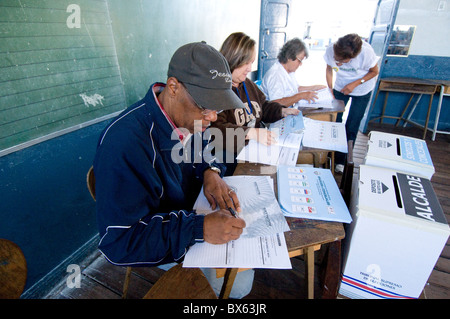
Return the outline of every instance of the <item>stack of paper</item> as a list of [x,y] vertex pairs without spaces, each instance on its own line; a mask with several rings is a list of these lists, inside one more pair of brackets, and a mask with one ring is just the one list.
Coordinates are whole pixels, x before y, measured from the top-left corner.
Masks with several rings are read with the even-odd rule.
[[314,107],[331,108],[334,106],[332,105],[333,97],[329,88],[324,88],[324,89],[317,91],[316,92],[318,96],[318,100],[317,98],[314,102],[309,102],[306,100],[301,100],[294,104],[294,107],[298,108],[301,107]]
[[301,134],[292,133],[278,139],[278,144],[267,146],[260,143],[254,140],[250,140],[237,156],[237,160],[245,161],[255,163],[259,163],[271,165],[277,165],[281,164],[286,165],[295,165],[297,160],[303,135]]
[[[246,227],[240,238],[248,238],[268,235],[285,231],[289,231],[289,227],[276,199],[273,188],[273,180],[268,176],[228,176],[223,178],[231,189],[235,190],[242,208],[242,212],[239,217],[243,219],[246,223]],[[199,214],[207,214],[212,212],[211,206],[205,196],[202,189],[194,205],[194,210]]]
[[344,123],[333,122],[325,121],[321,121],[305,118],[304,121],[305,125],[305,129],[303,138],[302,145],[306,147],[317,148],[333,151],[338,151],[344,153],[348,152],[346,132]]
[[[183,263],[183,267],[216,267],[239,268],[271,268],[290,269],[291,265],[283,232],[288,231],[289,227],[274,194],[273,182],[268,176],[233,176],[224,178],[228,185],[235,190],[242,208],[242,212],[239,216],[246,222],[246,228],[239,239],[222,245],[215,245],[205,242],[196,244],[189,248]],[[202,189],[194,207],[198,214],[206,214],[212,211]]]
[[244,147],[238,155],[236,160],[273,165],[295,165],[297,160],[303,136],[303,132],[305,127],[301,112],[298,116],[290,115],[270,125],[270,131],[274,132],[277,137],[277,144],[268,146],[261,144],[254,140],[250,140],[248,144]]
[[297,115],[289,115],[283,118],[278,121],[271,124],[270,125],[270,130],[273,131],[277,132],[280,137],[287,135],[291,133],[302,133],[305,128],[303,117],[302,113],[301,112]]
[[279,166],[277,172],[278,198],[284,214],[291,217],[303,218],[350,223],[352,219],[347,207],[334,178],[330,170],[311,167],[301,167]]

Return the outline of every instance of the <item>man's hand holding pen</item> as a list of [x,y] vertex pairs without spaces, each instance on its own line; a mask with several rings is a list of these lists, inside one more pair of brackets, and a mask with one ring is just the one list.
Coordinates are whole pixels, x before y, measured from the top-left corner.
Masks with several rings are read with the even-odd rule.
[[[204,240],[212,244],[221,244],[229,242],[231,240],[235,240],[239,238],[243,231],[246,225],[244,220],[237,215],[233,208],[227,209],[220,209],[220,210],[206,215],[204,219]],[[236,215],[234,216],[231,212],[232,210]]]

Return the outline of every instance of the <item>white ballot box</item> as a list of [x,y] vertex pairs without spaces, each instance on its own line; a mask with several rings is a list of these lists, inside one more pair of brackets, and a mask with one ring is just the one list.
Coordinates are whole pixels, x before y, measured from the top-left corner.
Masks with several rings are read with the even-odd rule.
[[344,265],[339,294],[351,298],[394,298],[418,298],[422,291],[447,241],[450,231],[447,221],[429,180],[421,177],[401,173],[388,169],[364,165],[361,165],[358,186],[353,195],[351,210],[353,220],[346,232],[346,239],[344,243]]
[[424,140],[394,134],[372,131],[369,135],[368,149],[364,164],[389,168],[399,171],[410,173],[430,179],[433,175],[435,171],[427,145]]

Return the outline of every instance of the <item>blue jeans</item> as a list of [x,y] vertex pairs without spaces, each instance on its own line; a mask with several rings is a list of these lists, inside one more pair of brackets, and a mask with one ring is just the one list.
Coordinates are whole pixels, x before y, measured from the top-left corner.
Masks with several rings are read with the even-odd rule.
[[[371,96],[371,92],[363,96],[355,96],[345,95],[342,93],[333,89],[334,96],[338,100],[342,100],[346,105],[350,98],[352,99],[351,103],[350,103],[348,115],[345,126],[346,128],[347,141],[351,140],[354,142],[356,139],[361,121],[363,117]],[[335,156],[335,164],[345,164],[345,154],[336,151]],[[336,121],[338,122],[342,122],[343,113],[338,113]]]

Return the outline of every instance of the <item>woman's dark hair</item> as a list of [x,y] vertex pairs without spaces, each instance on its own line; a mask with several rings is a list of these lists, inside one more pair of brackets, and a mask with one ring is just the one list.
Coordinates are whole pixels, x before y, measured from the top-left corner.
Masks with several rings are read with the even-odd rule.
[[279,62],[283,64],[287,63],[288,59],[295,60],[297,59],[297,55],[304,51],[305,53],[305,57],[308,58],[309,54],[303,41],[298,38],[293,38],[285,43],[281,49],[277,57]]
[[360,36],[356,34],[348,34],[338,39],[339,40],[333,45],[335,57],[341,59],[352,59],[356,57],[361,51],[362,45],[362,40]]

